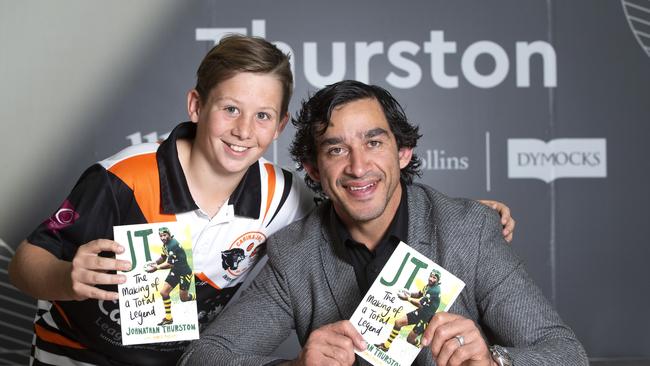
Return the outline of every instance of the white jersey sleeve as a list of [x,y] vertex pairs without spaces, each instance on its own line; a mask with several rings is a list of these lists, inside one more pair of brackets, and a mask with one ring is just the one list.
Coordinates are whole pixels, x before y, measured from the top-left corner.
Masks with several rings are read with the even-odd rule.
[[266,190],[262,190],[267,194],[263,198],[263,206],[265,199],[268,203],[268,209],[264,210],[266,231],[269,235],[306,216],[315,207],[315,195],[305,184],[301,175],[296,172],[292,172],[269,163],[264,163],[267,176],[274,175],[273,180],[267,178],[266,180],[275,182],[273,187],[269,186]]

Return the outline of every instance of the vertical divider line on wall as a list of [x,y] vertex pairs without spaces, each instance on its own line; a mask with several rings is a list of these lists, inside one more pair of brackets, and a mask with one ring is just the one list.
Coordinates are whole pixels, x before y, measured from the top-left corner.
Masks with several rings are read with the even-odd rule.
[[[549,251],[550,257],[551,295],[551,301],[557,309],[557,271],[556,264],[557,260],[556,239],[556,189],[554,178],[549,185],[550,192],[549,196],[550,202],[550,207],[549,211],[550,219]],[[549,140],[553,138],[555,134],[555,122],[556,112],[554,88],[547,88],[549,101],[548,103],[549,125]],[[553,25],[553,0],[546,0],[548,25],[547,42],[553,42]]]
[[485,135],[486,161],[486,191],[489,192],[491,191],[491,176],[490,155],[490,132],[486,131]]
[[273,147],[272,153],[273,151],[273,163],[277,165],[279,165],[278,160],[278,149],[277,144],[278,146],[277,139],[274,140],[272,145]]

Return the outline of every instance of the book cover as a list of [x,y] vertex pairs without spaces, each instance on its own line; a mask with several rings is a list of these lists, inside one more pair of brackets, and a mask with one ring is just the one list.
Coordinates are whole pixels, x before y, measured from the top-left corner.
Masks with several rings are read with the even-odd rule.
[[187,340],[199,338],[199,332],[194,277],[192,269],[192,245],[189,225],[175,222],[114,226],[114,240],[127,249],[116,258],[132,261],[132,270],[121,272],[128,278],[124,284],[118,285],[122,341],[124,345],[152,343]]
[[401,241],[353,314],[350,320],[368,344],[368,348],[362,352],[354,351],[375,366],[401,366],[411,365],[421,350],[420,340],[424,330],[435,313],[439,311],[447,311],[465,286],[464,282]]

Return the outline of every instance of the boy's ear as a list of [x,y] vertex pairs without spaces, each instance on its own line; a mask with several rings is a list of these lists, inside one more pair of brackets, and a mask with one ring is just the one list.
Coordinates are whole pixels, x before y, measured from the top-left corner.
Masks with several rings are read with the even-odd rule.
[[274,136],[274,139],[277,139],[286,126],[289,120],[290,116],[289,112],[287,112],[280,122]]
[[199,119],[200,110],[201,106],[200,96],[197,90],[193,89],[188,92],[187,97],[187,110],[189,118],[192,122],[197,123]]

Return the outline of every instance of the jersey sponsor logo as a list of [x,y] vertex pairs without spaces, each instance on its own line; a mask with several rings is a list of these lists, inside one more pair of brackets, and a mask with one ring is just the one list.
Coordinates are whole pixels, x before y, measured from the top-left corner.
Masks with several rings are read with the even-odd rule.
[[237,270],[239,263],[243,261],[246,257],[245,256],[245,251],[240,248],[234,248],[222,252],[222,265],[224,269],[229,270]]
[[63,229],[73,224],[80,216],[74,209],[73,205],[66,199],[62,204],[58,210],[46,221],[46,225],[49,230],[55,233],[59,230]]
[[98,336],[110,342],[117,342],[121,343],[122,339],[121,332],[121,328],[120,313],[117,301],[112,301],[98,300],[97,304],[101,314],[97,314],[97,316],[93,323],[96,327]]
[[99,300],[98,302],[98,306],[101,312],[106,316],[112,321],[120,326],[120,313],[119,311],[118,302],[113,300],[109,301]]
[[227,274],[236,278],[249,269],[253,265],[254,265],[259,257],[264,254],[264,245],[267,237],[261,232],[254,231],[245,233],[233,241],[228,250],[222,251],[222,266],[227,272]]

